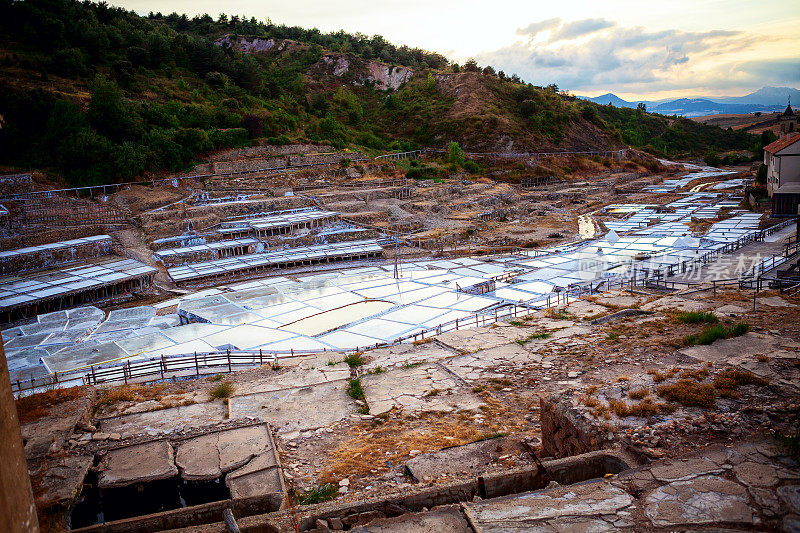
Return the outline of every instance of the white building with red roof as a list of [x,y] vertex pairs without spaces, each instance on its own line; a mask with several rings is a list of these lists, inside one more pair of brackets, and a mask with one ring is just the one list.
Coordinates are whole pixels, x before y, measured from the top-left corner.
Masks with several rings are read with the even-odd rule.
[[797,215],[800,202],[800,133],[797,126],[797,116],[789,105],[780,119],[780,129],[781,135],[778,140],[764,147],[764,163],[767,167],[767,182],[768,194],[772,199],[773,215]]

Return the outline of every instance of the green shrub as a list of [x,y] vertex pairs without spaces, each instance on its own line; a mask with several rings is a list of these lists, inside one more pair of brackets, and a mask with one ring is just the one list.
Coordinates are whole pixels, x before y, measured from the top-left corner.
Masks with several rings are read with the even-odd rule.
[[693,335],[689,335],[683,338],[683,344],[687,346],[698,345],[708,345],[719,339],[726,339],[743,335],[750,330],[750,326],[746,323],[739,323],[732,327],[716,324],[705,328],[701,333]]
[[307,491],[298,499],[298,504],[305,505],[315,504],[332,500],[338,495],[338,487],[331,483],[327,483],[317,487],[316,487]]
[[348,381],[346,392],[350,397],[356,400],[364,400],[365,398],[363,387],[360,378],[353,378]]
[[344,358],[344,362],[348,364],[351,368],[355,368],[361,366],[365,363],[362,353],[356,352],[348,355]]

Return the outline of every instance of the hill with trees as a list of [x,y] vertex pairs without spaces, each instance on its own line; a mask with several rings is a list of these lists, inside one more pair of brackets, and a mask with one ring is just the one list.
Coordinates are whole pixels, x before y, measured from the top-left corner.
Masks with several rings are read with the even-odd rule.
[[[703,155],[710,151],[758,150],[758,137],[704,125],[684,119],[649,114],[640,109],[620,109],[579,100],[553,86],[537,87],[489,66],[479,67],[473,60],[458,66],[439,54],[386,42],[382,37],[283,26],[244,18],[150,14],[146,17],[101,3],[66,0],[0,0],[0,163],[10,168],[42,168],[59,173],[73,184],[108,183],[185,169],[205,155],[222,149],[257,143],[317,142],[374,153],[426,147],[444,148],[453,140],[469,151],[526,151],[606,149],[628,145],[660,155]],[[270,50],[252,53],[219,41],[225,35],[270,41]],[[375,83],[375,72],[392,74],[401,66],[407,75],[393,88],[384,89]]]

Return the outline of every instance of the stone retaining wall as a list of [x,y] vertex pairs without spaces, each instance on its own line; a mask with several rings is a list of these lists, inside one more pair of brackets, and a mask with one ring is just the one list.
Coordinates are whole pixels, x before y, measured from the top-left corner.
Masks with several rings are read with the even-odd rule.
[[542,438],[542,447],[545,453],[554,457],[567,457],[602,449],[605,442],[605,438],[599,428],[590,423],[571,405],[571,396],[567,393],[560,396],[552,396],[548,398],[540,397],[540,418]]

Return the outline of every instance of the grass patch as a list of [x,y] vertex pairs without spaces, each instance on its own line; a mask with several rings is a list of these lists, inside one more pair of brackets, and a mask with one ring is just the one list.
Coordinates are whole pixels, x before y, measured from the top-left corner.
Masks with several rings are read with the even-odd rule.
[[20,424],[32,422],[40,419],[50,414],[50,408],[56,405],[69,401],[77,399],[84,395],[84,391],[79,387],[70,387],[72,388],[54,389],[30,395],[20,398],[15,402],[19,421]]
[[223,381],[214,387],[209,391],[209,398],[213,400],[214,399],[226,399],[230,397],[233,393],[235,389],[231,382],[227,381]]
[[379,365],[368,371],[369,374],[380,374],[386,372],[386,370],[381,366]]
[[503,438],[503,437],[507,436],[507,433],[503,432],[491,432],[493,433],[488,433],[481,436],[478,440],[487,440]]
[[620,334],[616,332],[609,332],[606,337],[607,340],[618,340],[620,336]]
[[365,404],[366,405],[361,405],[356,411],[360,414],[365,415],[369,414],[370,410],[369,406]]
[[720,396],[728,398],[737,398],[736,389],[740,386],[753,384],[751,385],[765,386],[768,381],[749,372],[731,368],[727,368],[715,377],[713,383],[714,388],[716,389]]
[[520,320],[510,320],[508,323],[513,326],[520,327],[524,325],[524,322]]
[[727,339],[743,335],[750,330],[749,324],[742,322],[731,327],[717,324],[706,327],[700,334],[688,335],[683,338],[683,344],[687,346],[700,345],[708,345],[719,339]]
[[426,363],[425,359],[420,361],[407,361],[403,364],[403,368],[410,369],[418,367]]
[[360,378],[353,378],[348,381],[346,392],[350,397],[356,400],[364,400],[365,398],[363,387]]
[[334,359],[331,359],[327,361],[326,365],[329,366],[334,366],[340,362]]
[[707,384],[701,384],[695,381],[687,379],[681,379],[676,382],[677,383],[659,386],[657,390],[658,395],[667,400],[678,403],[688,407],[695,407],[710,408],[714,406],[716,394],[714,386]]
[[217,374],[206,378],[206,381],[211,382],[215,382],[220,381],[223,379],[223,375],[221,374]]
[[681,312],[676,316],[676,320],[681,323],[690,324],[699,324],[704,323],[711,324],[715,324],[719,322],[719,318],[711,311],[706,312],[700,311],[690,311],[688,312]]
[[517,339],[515,342],[522,346],[529,342],[533,340],[540,339],[546,339],[552,336],[551,334],[546,332],[541,332],[535,333],[529,335],[523,339]]
[[349,367],[354,368],[364,365],[365,361],[361,352],[357,352],[348,355],[344,358],[344,362],[348,364]]
[[441,392],[442,394],[443,390],[435,388],[428,391],[424,394],[424,397],[433,397],[438,396]]
[[298,498],[298,503],[301,505],[306,505],[315,504],[332,500],[338,495],[338,487],[331,483],[327,483],[306,491],[303,495]]

